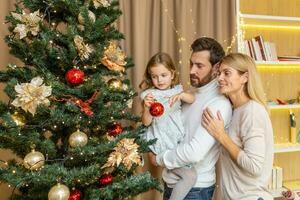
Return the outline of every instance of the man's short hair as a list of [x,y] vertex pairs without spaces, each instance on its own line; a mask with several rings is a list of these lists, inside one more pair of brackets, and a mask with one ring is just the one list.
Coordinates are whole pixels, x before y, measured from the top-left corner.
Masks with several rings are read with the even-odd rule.
[[212,66],[219,62],[225,55],[224,49],[223,48],[215,39],[207,37],[202,37],[197,39],[192,43],[191,48],[193,53],[195,52],[204,51],[206,50],[210,52],[210,58],[209,60],[212,65]]

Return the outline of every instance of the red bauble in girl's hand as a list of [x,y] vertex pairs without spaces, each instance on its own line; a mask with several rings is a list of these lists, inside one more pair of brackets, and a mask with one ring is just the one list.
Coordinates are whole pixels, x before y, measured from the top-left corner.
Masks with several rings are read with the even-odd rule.
[[157,102],[153,102],[155,103],[152,103],[149,109],[150,114],[154,117],[158,117],[161,116],[164,112],[164,107],[161,103]]
[[81,200],[82,199],[82,195],[81,191],[80,191],[76,189],[77,190],[72,190],[70,193],[70,195],[68,199],[69,200]]
[[68,83],[72,85],[78,85],[83,83],[84,79],[84,72],[78,69],[74,69],[76,68],[70,70],[66,73],[65,77]]
[[103,174],[99,179],[99,184],[102,186],[108,185],[108,184],[112,183],[113,179],[113,176],[110,174]]

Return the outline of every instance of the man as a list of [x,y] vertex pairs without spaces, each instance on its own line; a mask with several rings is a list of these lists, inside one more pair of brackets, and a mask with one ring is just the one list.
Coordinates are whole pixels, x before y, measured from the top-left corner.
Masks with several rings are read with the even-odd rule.
[[218,89],[218,84],[216,78],[217,67],[218,63],[225,54],[223,49],[217,41],[211,38],[203,37],[194,41],[191,47],[192,49],[192,53],[190,59],[190,78],[191,84],[195,89],[195,95],[196,99],[194,103],[189,105],[184,105],[182,109],[183,121],[185,128],[185,141],[174,149],[166,151],[152,158],[151,161],[161,166],[165,167],[162,176],[167,185],[165,186],[164,200],[168,200],[172,191],[172,188],[179,179],[167,169],[172,169],[192,165],[196,168],[197,174],[197,182],[184,199],[187,200],[194,199],[201,200],[211,200],[215,187],[216,180],[215,171],[215,165],[218,159],[220,146],[211,135],[207,133],[206,129],[201,126],[201,119],[203,110],[208,107],[215,117],[218,110],[222,113],[226,127],[227,127],[230,121],[232,113],[231,104],[227,98],[219,94]]

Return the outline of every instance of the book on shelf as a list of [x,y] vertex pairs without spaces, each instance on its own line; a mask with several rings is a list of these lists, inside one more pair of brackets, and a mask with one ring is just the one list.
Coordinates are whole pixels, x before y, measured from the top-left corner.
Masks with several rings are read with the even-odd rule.
[[267,59],[266,49],[265,46],[264,41],[262,37],[262,36],[259,35],[259,36],[254,37],[254,39],[258,45],[260,51],[261,57],[262,55],[262,60],[266,61]]
[[268,188],[272,190],[281,189],[283,184],[283,170],[282,168],[277,166],[273,166],[272,171],[272,173],[268,187]]
[[278,60],[281,61],[287,61],[296,62],[300,62],[300,56],[278,56]]
[[260,35],[259,35],[247,40],[246,39],[243,43],[243,53],[244,53],[253,58],[254,60],[259,61],[278,61],[277,52],[275,43],[270,42],[268,41],[264,41],[263,37]]

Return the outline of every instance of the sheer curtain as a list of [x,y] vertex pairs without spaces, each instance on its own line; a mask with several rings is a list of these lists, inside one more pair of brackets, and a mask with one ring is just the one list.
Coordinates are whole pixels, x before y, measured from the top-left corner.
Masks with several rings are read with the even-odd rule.
[[[233,45],[235,37],[235,0],[119,0],[121,9],[123,13],[119,21],[119,30],[124,33],[125,39],[121,44],[127,55],[133,58],[135,65],[129,72],[129,76],[135,89],[139,92],[138,86],[142,79],[147,62],[151,56],[160,51],[166,52],[170,54],[179,68],[180,73],[181,83],[187,88],[189,84],[189,68],[190,44],[197,38],[203,36],[213,37],[221,43],[226,50]],[[161,194],[155,191],[150,191],[136,198],[142,200],[157,200],[162,199]],[[146,159],[144,167],[140,170],[149,170],[155,177],[160,177],[161,170],[154,167],[149,164]],[[133,109],[136,114],[140,114],[141,111],[139,99],[136,97]]]
[[[0,16],[0,50],[1,48],[0,55],[0,69],[5,69],[8,63],[17,63],[17,59],[10,55],[9,53],[9,49],[6,44],[4,40],[4,38],[8,33],[8,27],[6,23],[5,25],[5,16],[9,14],[9,11],[14,9],[14,6],[15,0],[9,0],[4,1],[3,0],[1,1]],[[6,184],[1,184],[0,182],[0,200],[7,200],[11,194],[12,190],[12,189],[7,186]],[[0,148],[0,158],[3,160],[7,160],[7,159],[12,157],[13,156],[10,150],[1,150]],[[8,99],[4,92],[3,93],[4,86],[1,82],[0,85],[0,100],[3,101],[7,101]]]

